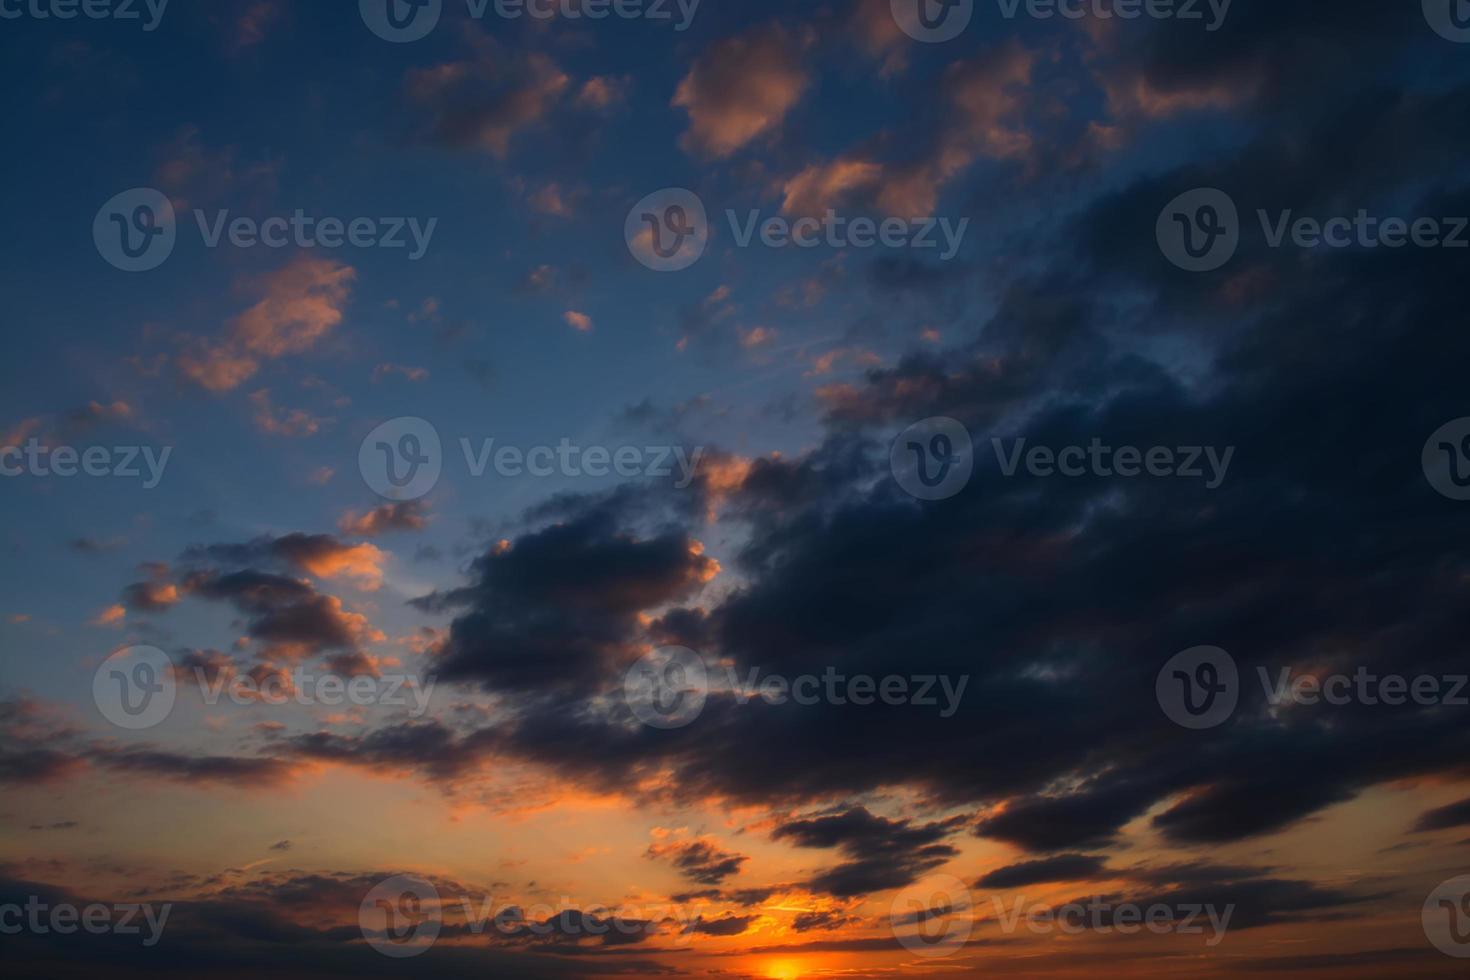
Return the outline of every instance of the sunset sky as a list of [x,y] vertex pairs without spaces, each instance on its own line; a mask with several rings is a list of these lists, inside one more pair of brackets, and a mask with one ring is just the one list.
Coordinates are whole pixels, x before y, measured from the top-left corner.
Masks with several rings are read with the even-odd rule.
[[[0,536],[0,948],[14,976],[883,977],[1463,977],[1470,936],[1434,941],[1444,884],[1470,869],[1470,656],[1470,491],[1459,495],[1457,446],[1470,457],[1470,340],[1464,317],[1470,212],[1470,44],[1454,40],[1460,0],[1178,1],[1172,17],[1117,18],[1110,0],[1046,18],[1008,0],[666,0],[644,16],[506,16],[472,2],[136,1],[139,18],[42,16],[53,0],[0,0],[5,129],[0,304],[8,354],[0,387]],[[1273,703],[1266,683],[1282,676],[1435,678],[1438,702]],[[1052,453],[1096,443],[1199,459],[1200,477],[1010,467],[1020,440]],[[158,936],[8,926],[3,908],[35,903],[169,908]],[[1434,219],[1442,245],[1300,244],[1291,221]],[[697,659],[695,716],[652,723],[633,690],[671,655]],[[901,677],[910,699],[760,696],[745,682]],[[1225,654],[1235,709],[1194,727],[1167,692],[1211,679]],[[119,712],[109,692],[154,678],[175,700],[157,719]],[[1200,258],[1168,233],[1220,213],[1231,250]],[[1077,930],[1028,917],[1075,901],[1109,910]],[[861,241],[856,222],[929,233],[937,245]],[[766,220],[824,228],[812,248],[772,242]],[[114,473],[58,475],[54,463],[92,448]],[[1119,907],[1170,910],[1163,928],[1122,931]],[[422,38],[386,40],[386,17],[428,17]],[[403,491],[390,483],[422,450],[435,474]],[[374,929],[374,917],[408,915],[418,947]],[[332,699],[322,677],[358,682],[368,704]],[[244,682],[290,692],[284,699],[210,694]],[[124,234],[141,235],[149,268],[129,272]],[[684,220],[693,233],[671,259],[658,249]],[[939,486],[918,479],[962,441]],[[135,209],[167,200],[172,223]],[[922,36],[957,15],[952,38]]]

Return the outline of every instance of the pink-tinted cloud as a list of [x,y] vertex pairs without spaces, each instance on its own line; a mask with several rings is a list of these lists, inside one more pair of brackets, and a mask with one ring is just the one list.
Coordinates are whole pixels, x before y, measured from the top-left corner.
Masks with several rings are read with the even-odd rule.
[[681,142],[687,151],[708,158],[725,158],[755,139],[776,129],[799,100],[810,82],[802,63],[803,44],[778,25],[769,25],[716,43],[697,59],[678,87],[672,104],[688,111],[690,125]]
[[341,323],[357,272],[351,267],[329,259],[300,256],[286,266],[249,285],[259,300],[233,321],[224,338],[217,341],[190,339],[177,359],[184,376],[211,391],[222,392],[238,387],[258,371],[260,362],[307,352]]

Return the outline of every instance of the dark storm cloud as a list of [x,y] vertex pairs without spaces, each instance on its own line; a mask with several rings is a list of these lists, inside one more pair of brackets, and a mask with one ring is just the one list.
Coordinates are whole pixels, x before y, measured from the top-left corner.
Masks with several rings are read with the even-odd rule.
[[1093,855],[1073,854],[1064,854],[1048,858],[1025,862],[996,869],[983,875],[976,883],[976,888],[1013,888],[1043,883],[1086,880],[1108,876],[1105,857]]
[[797,914],[791,921],[791,927],[794,932],[800,933],[819,930],[834,930],[849,924],[861,921],[858,917],[845,915],[836,910],[824,910]]
[[639,613],[692,594],[716,572],[717,564],[703,554],[689,535],[672,529],[644,538],[620,530],[608,514],[597,511],[522,536],[508,546],[496,546],[473,563],[471,586],[420,601],[422,608],[467,608],[451,625],[437,669],[443,679],[477,681],[502,690],[589,690],[635,657],[631,643],[639,630]]
[[694,882],[707,885],[719,885],[726,879],[739,873],[742,864],[750,860],[747,856],[724,850],[712,841],[696,840],[670,843],[653,844],[646,852],[646,857],[668,861],[685,877]]
[[268,785],[286,779],[290,774],[290,766],[281,760],[264,757],[257,758],[233,756],[197,756],[146,748],[115,749],[98,747],[90,754],[93,762],[115,772],[156,776],[195,783],[206,782],[221,782],[244,787]]
[[754,888],[723,890],[716,888],[698,890],[693,892],[681,893],[670,896],[670,901],[681,904],[702,900],[716,902],[725,902],[743,907],[765,904],[780,888],[770,888]]
[[1470,824],[1470,799],[1465,799],[1448,805],[1430,810],[1421,815],[1414,828],[1415,832],[1425,832],[1446,829]]
[[[23,931],[7,938],[7,968],[19,976],[82,975],[76,971],[128,970],[140,975],[189,977],[228,972],[294,977],[398,975],[400,965],[366,945],[357,917],[359,905],[372,888],[394,872],[373,873],[287,874],[224,889],[208,897],[151,898],[157,916],[164,901],[170,904],[159,943],[145,948],[136,935]],[[477,944],[459,947],[442,944],[419,959],[418,966],[436,976],[467,978],[500,975],[532,978],[661,974],[668,968],[642,959],[580,964],[518,950],[571,955],[586,951],[617,952],[617,947],[640,943],[659,932],[659,924],[630,920],[614,923],[593,913],[570,910],[534,923],[507,917],[504,930],[489,926],[477,934],[460,922],[445,922],[441,937],[473,937]],[[115,904],[110,897],[81,894],[39,882],[0,877],[0,902],[24,905],[33,895],[52,905],[65,901],[80,908],[94,903]],[[443,895],[468,894],[462,884],[442,880],[435,883]]]
[[806,884],[811,890],[828,893],[840,898],[852,897],[907,885],[960,853],[954,847],[940,842],[958,829],[958,821],[952,820],[920,825],[906,820],[892,820],[873,814],[864,807],[856,807],[843,812],[800,819],[779,825],[772,833],[773,840],[788,839],[800,847],[837,849],[852,859],[818,873]]
[[755,916],[741,916],[727,915],[718,919],[708,920],[703,917],[699,917],[686,928],[685,932],[714,936],[732,936],[742,934],[748,929]]
[[328,732],[310,733],[291,737],[284,742],[282,751],[308,759],[333,762],[391,771],[417,770],[436,778],[449,778],[460,774],[480,763],[487,739],[463,737],[434,719],[418,722],[407,722],[374,730],[361,736],[341,735]]
[[[1426,486],[1417,459],[1426,435],[1463,410],[1457,364],[1470,355],[1470,341],[1458,330],[1458,254],[1271,249],[1254,242],[1220,275],[1185,277],[1160,258],[1151,228],[1161,205],[1204,175],[1248,205],[1313,207],[1326,202],[1319,175],[1346,173],[1349,186],[1376,186],[1375,201],[1400,196],[1404,213],[1458,214],[1470,208],[1445,162],[1470,145],[1457,106],[1465,92],[1373,98],[1359,106],[1375,130],[1400,134],[1404,154],[1349,155],[1350,121],[1329,112],[1306,140],[1271,133],[1204,174],[1189,168],[1139,181],[1093,203],[1077,219],[1083,263],[1009,290],[974,341],[872,373],[848,395],[827,396],[836,432],[812,455],[757,462],[729,502],[750,531],[737,558],[741,583],[706,614],[712,654],[789,676],[837,665],[849,673],[948,673],[972,678],[958,713],[948,720],[903,707],[737,705],[715,694],[696,723],[675,732],[645,733],[587,712],[542,717],[532,705],[503,726],[497,741],[574,777],[609,786],[666,765],[683,795],[718,793],[749,801],[823,799],[906,783],[951,802],[1007,802],[978,823],[980,833],[1041,852],[1109,843],[1127,822],[1166,802],[1152,826],[1176,843],[1217,843],[1280,831],[1377,783],[1417,774],[1463,775],[1467,733],[1452,710],[1360,705],[1267,711],[1255,669],[1303,664],[1402,673],[1455,673],[1455,638],[1470,624],[1456,596],[1462,564],[1443,544],[1468,518]],[[1228,481],[1214,492],[1182,480],[1002,477],[987,443],[991,435],[1046,445],[1237,446]],[[981,448],[969,488],[950,500],[920,505],[897,491],[881,452],[904,422],[944,413],[967,423]],[[1230,649],[1241,667],[1244,690],[1234,721],[1210,733],[1184,732],[1165,719],[1154,698],[1154,676],[1172,653],[1206,642]],[[1200,344],[1199,376],[1137,351],[1166,327],[1149,323],[1120,338],[1109,289],[1151,295],[1161,319]],[[1232,301],[1225,286],[1248,271],[1255,286]]]

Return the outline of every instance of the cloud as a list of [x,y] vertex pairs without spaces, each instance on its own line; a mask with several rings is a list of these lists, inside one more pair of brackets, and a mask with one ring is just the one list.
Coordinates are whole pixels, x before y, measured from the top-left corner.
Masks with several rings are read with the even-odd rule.
[[816,874],[807,884],[810,889],[846,898],[909,885],[959,854],[958,849],[940,842],[958,829],[956,821],[943,821],[920,825],[904,820],[893,820],[875,815],[861,806],[844,811],[795,820],[779,825],[772,833],[773,840],[788,839],[802,848],[837,848],[853,859]]
[[364,512],[348,511],[339,519],[338,528],[343,534],[360,537],[374,537],[394,531],[422,531],[428,526],[429,518],[426,507],[421,500],[385,503]]
[[120,604],[113,604],[103,609],[96,614],[91,621],[91,625],[100,626],[121,626],[126,618],[126,608]]
[[702,553],[702,546],[685,534],[672,532],[644,538],[618,530],[609,514],[590,513],[519,537],[512,543],[494,548],[473,562],[470,585],[419,601],[422,608],[467,609],[453,621],[437,667],[441,678],[478,682],[503,690],[550,688],[587,690],[636,660],[640,613],[696,593],[720,571],[718,563]]
[[712,838],[701,838],[696,840],[667,842],[658,842],[650,846],[645,854],[648,858],[668,861],[685,877],[694,882],[707,885],[719,885],[726,879],[739,873],[741,865],[750,860],[747,856],[725,850]]
[[282,536],[265,535],[243,543],[224,543],[192,547],[185,552],[185,561],[207,560],[240,566],[263,563],[294,569],[322,579],[346,579],[359,588],[372,592],[381,586],[385,553],[370,543],[349,544],[330,535],[293,532]]
[[190,340],[177,359],[184,376],[213,392],[230,391],[257,373],[261,361],[306,353],[341,323],[357,272],[352,267],[327,259],[299,256],[282,268],[255,281],[249,288],[261,298],[232,322],[224,338],[218,341]]
[[687,151],[708,158],[725,158],[779,126],[804,93],[810,81],[802,64],[802,43],[777,24],[770,24],[715,43],[695,60],[688,74],[679,83],[672,104],[688,111],[690,125],[680,143]]
[[565,323],[580,332],[591,332],[594,326],[591,317],[583,313],[576,311],[570,310],[563,314],[563,319]]
[[1047,858],[1015,864],[996,869],[985,874],[976,883],[976,887],[1000,889],[1015,888],[1044,883],[1088,880],[1106,876],[1106,858],[1094,855],[1072,854],[1063,854]]
[[917,140],[917,150],[906,140],[892,139],[807,166],[782,182],[783,213],[817,217],[829,209],[873,208],[887,215],[910,218],[936,216],[940,192],[982,159],[1025,163],[1033,154],[1035,139],[1026,117],[1036,99],[1031,82],[1038,55],[1014,39],[949,66],[937,84],[937,96],[943,106],[942,121],[932,124],[932,132]]
[[272,405],[269,389],[260,389],[250,394],[250,401],[254,411],[254,421],[257,428],[266,434],[297,438],[315,435],[326,425],[332,423],[332,419],[316,417],[304,410],[281,408]]
[[1427,832],[1452,828],[1470,824],[1470,798],[1427,811],[1421,815],[1414,827],[1414,832]]
[[537,53],[516,57],[485,36],[472,37],[475,54],[464,60],[442,63],[431,68],[410,70],[406,93],[427,113],[429,139],[451,149],[475,149],[503,159],[508,155],[513,137],[546,118],[572,88],[572,80],[547,56]]
[[378,383],[395,374],[402,376],[407,381],[418,383],[426,381],[430,378],[430,373],[426,368],[408,366],[389,363],[381,363],[375,367],[372,373],[372,382]]

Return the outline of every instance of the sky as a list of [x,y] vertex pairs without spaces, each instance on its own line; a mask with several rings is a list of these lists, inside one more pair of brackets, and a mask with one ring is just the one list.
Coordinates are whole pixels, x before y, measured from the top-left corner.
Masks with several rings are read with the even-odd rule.
[[696,978],[1459,976],[1470,953],[1469,658],[1470,410],[1462,290],[1470,239],[1470,11],[1461,0],[1281,4],[1270,0],[699,0],[375,0],[329,4],[260,0],[0,0],[8,141],[1,159],[0,307],[7,350],[0,389],[0,938],[12,976],[685,976]]

